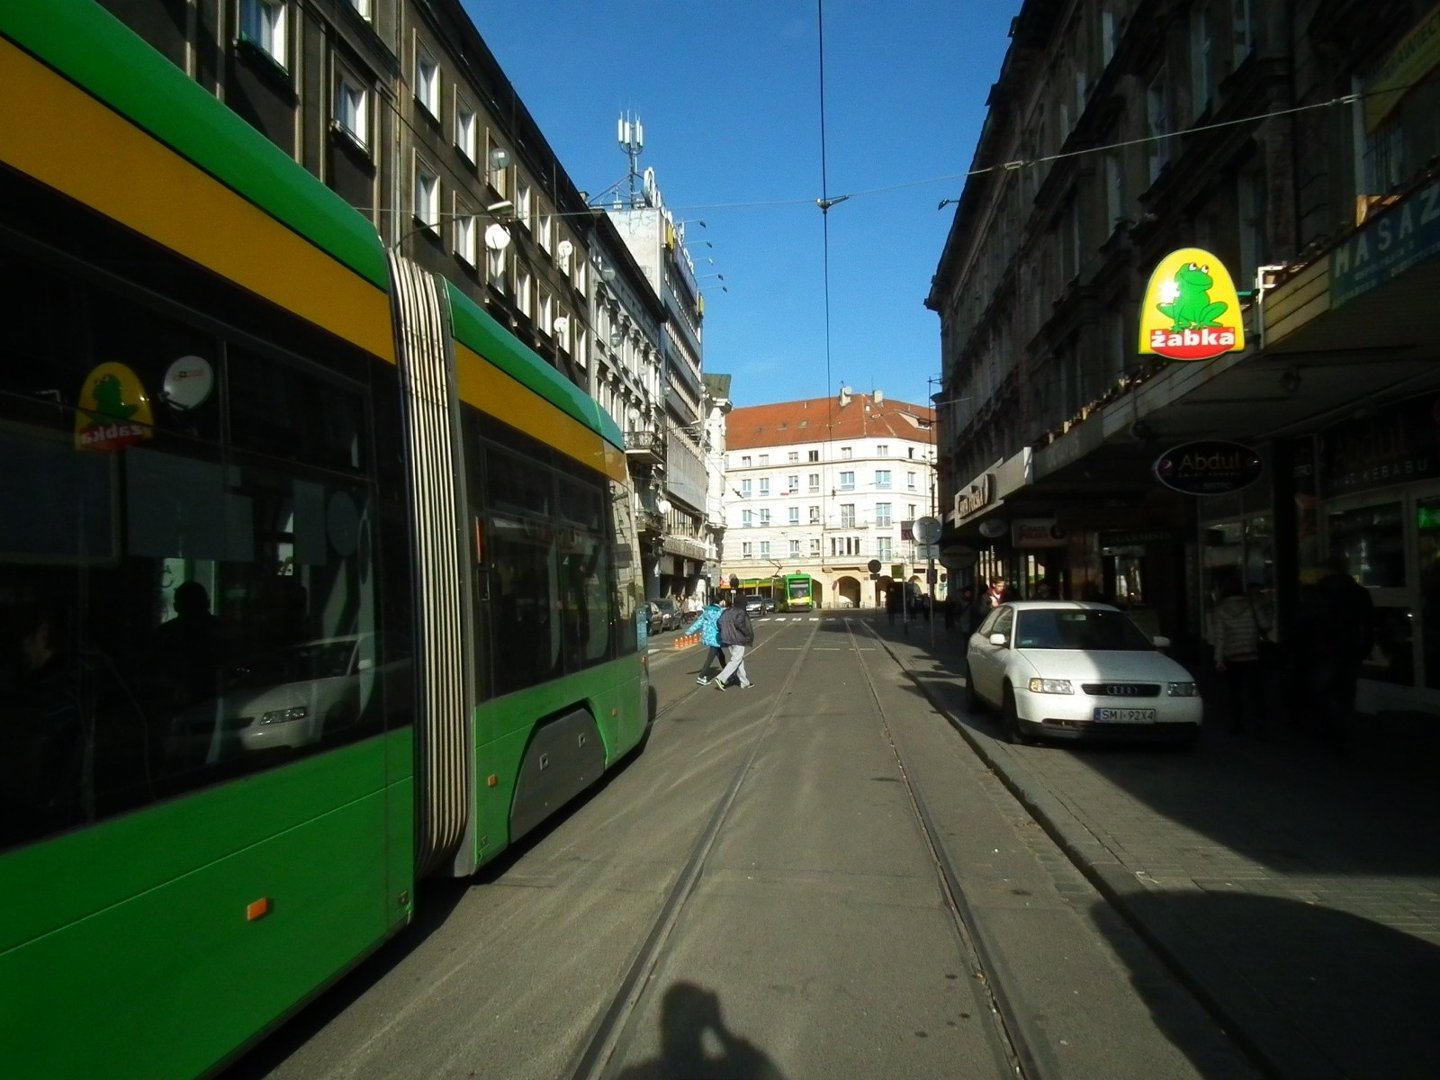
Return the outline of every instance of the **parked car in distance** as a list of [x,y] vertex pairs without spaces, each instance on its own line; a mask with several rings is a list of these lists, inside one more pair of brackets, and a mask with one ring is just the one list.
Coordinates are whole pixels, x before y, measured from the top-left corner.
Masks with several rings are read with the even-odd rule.
[[1028,742],[1035,738],[1125,740],[1149,739],[1194,743],[1201,727],[1202,703],[1194,678],[1184,667],[1158,650],[1170,644],[1167,638],[1147,638],[1122,610],[1103,604],[1060,601],[1019,601],[1001,605],[989,614],[968,642],[967,698],[972,712],[984,707],[998,708],[1007,741]]
[[677,629],[680,625],[680,621],[682,617],[678,604],[673,598],[665,597],[651,602],[656,614],[656,620],[652,621],[651,632]]
[[775,612],[777,607],[773,598],[761,595],[747,595],[745,599],[745,609],[747,613],[761,615]]

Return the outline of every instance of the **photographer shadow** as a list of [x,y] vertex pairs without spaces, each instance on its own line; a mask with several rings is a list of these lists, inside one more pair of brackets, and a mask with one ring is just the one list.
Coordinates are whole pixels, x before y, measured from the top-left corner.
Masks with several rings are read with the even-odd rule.
[[618,1074],[621,1080],[669,1080],[676,1078],[695,1080],[782,1080],[784,1075],[766,1053],[727,1027],[722,1016],[718,994],[682,980],[666,989],[662,1005],[660,1027],[661,1052],[659,1057],[628,1066]]

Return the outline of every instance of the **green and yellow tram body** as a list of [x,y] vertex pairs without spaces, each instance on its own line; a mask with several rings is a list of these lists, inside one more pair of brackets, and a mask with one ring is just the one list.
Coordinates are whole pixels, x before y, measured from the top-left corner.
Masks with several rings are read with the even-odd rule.
[[632,507],[619,428],[455,288],[385,250],[370,223],[89,0],[0,4],[0,309],[6,333],[0,390],[0,879],[7,915],[0,933],[0,1061],[12,1076],[192,1076],[217,1067],[405,925],[425,874],[469,874],[642,743],[650,713]]

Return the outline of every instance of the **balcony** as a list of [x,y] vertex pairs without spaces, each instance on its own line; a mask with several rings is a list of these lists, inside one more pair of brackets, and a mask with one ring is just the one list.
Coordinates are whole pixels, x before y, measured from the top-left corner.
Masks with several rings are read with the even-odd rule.
[[624,438],[627,461],[654,466],[661,466],[665,464],[666,456],[666,440],[663,433],[649,430],[631,430],[625,432]]

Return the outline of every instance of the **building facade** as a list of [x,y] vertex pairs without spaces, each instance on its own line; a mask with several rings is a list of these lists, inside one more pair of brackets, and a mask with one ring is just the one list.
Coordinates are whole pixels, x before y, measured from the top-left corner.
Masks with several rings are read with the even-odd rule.
[[[1435,71],[1440,60],[1440,13],[1432,3],[1312,1],[1291,4],[1085,0],[1023,5],[927,301],[940,316],[943,370],[939,466],[947,558],[961,575],[1006,577],[1026,596],[1042,576],[1072,597],[1097,596],[1123,604],[1197,662],[1206,658],[1207,617],[1220,581],[1238,577],[1275,610],[1281,637],[1300,644],[1304,595],[1329,556],[1342,553],[1375,602],[1375,649],[1364,665],[1360,707],[1374,712],[1440,709],[1440,489],[1435,452],[1440,384],[1435,310],[1422,296],[1440,269]],[[1201,248],[1234,277],[1244,347],[1204,361],[1174,361],[1140,352],[1147,280],[1170,252]],[[1257,465],[1254,483],[1197,497],[1160,482],[1168,452],[1201,442],[1233,444]]]
[[[720,569],[725,581],[737,577],[745,589],[769,593],[773,579],[793,574],[810,575],[817,607],[881,607],[892,580],[923,582],[928,566],[916,563],[910,523],[934,510],[934,410],[887,398],[881,390],[865,396],[843,387],[838,397],[734,408],[726,422],[725,527]],[[872,574],[870,562],[878,562],[880,570]]]
[[632,204],[600,211],[578,190],[458,0],[103,0],[104,6],[349,202],[391,247],[452,282],[517,338],[599,402],[624,430],[642,535],[642,556],[650,595],[693,595],[715,572],[718,521],[707,509],[706,420],[715,405],[701,382],[703,303],[681,224],[664,208],[651,176]]

